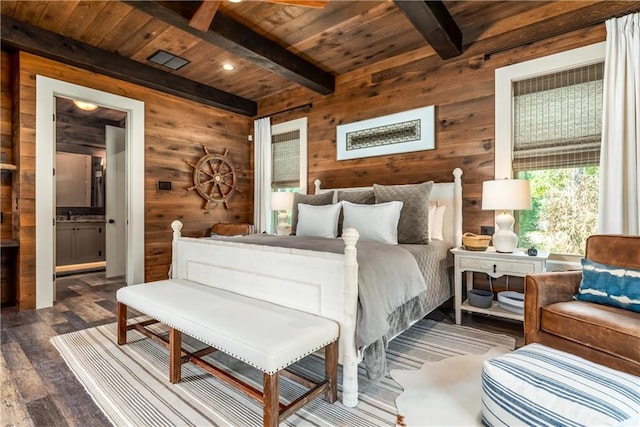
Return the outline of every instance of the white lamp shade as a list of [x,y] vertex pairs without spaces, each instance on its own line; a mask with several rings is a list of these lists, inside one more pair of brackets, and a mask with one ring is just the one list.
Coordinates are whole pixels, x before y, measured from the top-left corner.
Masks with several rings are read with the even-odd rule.
[[515,179],[505,179],[501,180],[483,181],[482,210],[522,210],[531,209],[531,188],[529,180]]
[[293,206],[294,193],[288,192],[271,192],[271,209],[280,211],[281,210],[291,210]]

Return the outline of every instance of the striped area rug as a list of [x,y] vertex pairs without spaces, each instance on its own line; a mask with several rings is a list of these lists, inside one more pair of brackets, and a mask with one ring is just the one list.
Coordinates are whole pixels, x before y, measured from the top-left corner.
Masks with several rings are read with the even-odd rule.
[[[181,382],[172,386],[168,381],[168,354],[165,348],[133,330],[128,332],[128,344],[123,346],[116,345],[116,323],[54,337],[50,339],[84,387],[114,425],[153,426],[211,425],[232,426],[262,426],[262,410],[258,403],[190,364],[183,365]],[[482,354],[497,344],[513,348],[514,338],[466,327],[436,322],[431,320],[421,320],[410,329],[392,341],[387,352],[388,369],[419,369],[424,362],[441,360],[448,357],[467,354]],[[355,408],[347,408],[340,403],[328,404],[318,397],[287,419],[283,425],[292,426],[310,425],[325,426],[372,426],[395,425],[397,413],[395,399],[404,391],[389,375],[376,382],[367,381],[365,371],[361,364],[359,375],[360,387],[360,404]],[[262,372],[217,351],[206,358],[256,387],[261,388]],[[313,354],[296,364],[295,369],[312,378],[321,378],[324,368],[322,356]],[[281,396],[288,402],[305,392],[298,384],[282,378],[280,388]],[[202,346],[184,336],[183,344],[192,351]],[[157,325],[157,331],[166,331],[162,325]]]

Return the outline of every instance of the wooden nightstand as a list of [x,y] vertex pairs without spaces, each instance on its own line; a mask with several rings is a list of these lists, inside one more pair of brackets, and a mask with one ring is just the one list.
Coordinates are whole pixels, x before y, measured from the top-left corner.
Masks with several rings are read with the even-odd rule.
[[490,308],[480,308],[469,305],[467,301],[462,302],[462,273],[467,272],[466,282],[468,290],[473,288],[473,272],[485,273],[494,278],[506,275],[524,277],[528,274],[546,271],[546,262],[549,252],[539,251],[537,256],[529,256],[521,248],[512,253],[497,253],[493,247],[489,247],[486,251],[468,251],[461,248],[455,248],[451,250],[455,259],[455,289],[455,314],[456,324],[461,324],[461,310],[480,313],[522,321],[524,315],[501,309],[495,300]]

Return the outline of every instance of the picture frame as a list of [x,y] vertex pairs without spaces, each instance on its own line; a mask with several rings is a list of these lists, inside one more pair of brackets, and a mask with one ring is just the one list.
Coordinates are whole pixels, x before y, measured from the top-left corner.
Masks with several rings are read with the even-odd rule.
[[435,106],[431,105],[388,115],[337,126],[337,161],[435,149]]

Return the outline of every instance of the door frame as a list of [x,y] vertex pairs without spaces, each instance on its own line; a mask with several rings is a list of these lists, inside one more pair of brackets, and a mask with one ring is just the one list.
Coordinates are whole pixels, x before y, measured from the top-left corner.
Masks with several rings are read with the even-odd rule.
[[53,172],[55,161],[55,123],[53,119],[55,112],[55,96],[73,98],[95,103],[102,106],[127,112],[126,125],[127,139],[126,181],[127,195],[126,202],[127,234],[126,257],[127,261],[126,280],[127,285],[144,282],[144,102],[36,74],[36,145],[35,149],[36,179],[36,198],[35,202],[36,222],[36,308],[45,308],[53,305],[54,276],[55,268],[54,247],[54,225],[56,216],[54,194],[55,183]]

